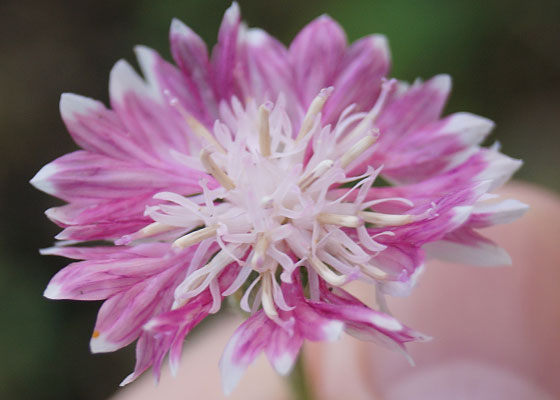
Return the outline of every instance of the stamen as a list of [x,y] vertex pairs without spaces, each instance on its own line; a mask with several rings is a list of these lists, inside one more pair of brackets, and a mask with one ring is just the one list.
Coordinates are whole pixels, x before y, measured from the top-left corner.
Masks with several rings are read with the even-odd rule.
[[269,244],[269,239],[262,233],[258,233],[256,243],[254,247],[254,253],[251,259],[251,264],[254,269],[258,269],[262,267],[264,263],[266,256],[266,252],[268,248]]
[[311,257],[309,260],[310,264],[321,277],[330,284],[334,286],[342,286],[346,281],[346,277],[343,275],[339,275],[333,272],[329,267],[316,257]]
[[360,218],[356,216],[352,215],[345,215],[329,213],[322,213],[317,215],[317,221],[323,224],[328,224],[335,225],[352,228],[357,228],[362,222]]
[[216,147],[218,151],[225,154],[227,152],[225,150],[208,129],[201,123],[184,109],[181,105],[179,101],[176,97],[171,97],[171,94],[169,90],[164,90],[164,94],[169,98],[169,105],[175,108],[182,116],[189,127],[193,132],[197,136],[201,139],[206,141],[210,144]]
[[310,186],[326,172],[330,168],[334,165],[334,161],[326,159],[322,161],[309,173],[302,177],[298,183],[299,187],[303,191]]
[[275,305],[273,295],[273,284],[272,280],[274,277],[271,271],[267,271],[262,274],[262,295],[261,300],[263,309],[267,316],[272,319],[276,318],[278,315]]
[[268,157],[271,155],[271,140],[269,122],[270,109],[270,105],[261,105],[259,108],[259,141],[260,151],[263,157]]
[[154,222],[139,230],[138,233],[139,237],[147,237],[155,235],[166,232],[173,229],[177,229],[175,227],[158,222]]
[[386,102],[388,96],[392,90],[396,82],[395,78],[383,83],[381,87],[381,91],[377,100],[373,107],[357,126],[347,135],[344,137],[340,143],[342,145],[346,143],[350,143],[355,141],[364,131],[374,123]]
[[228,190],[231,190],[235,188],[235,184],[233,182],[219,166],[215,163],[210,154],[206,149],[202,149],[200,154],[200,158],[203,165],[207,172],[211,174],[222,186]]
[[229,264],[234,261],[228,252],[221,250],[214,256],[210,262],[188,276],[175,290],[175,300],[172,306],[172,310],[181,307],[187,303],[189,299],[197,295],[208,286],[208,281],[205,286],[204,284],[209,275],[216,276]]
[[383,280],[389,275],[387,273],[379,268],[369,264],[360,264],[360,269],[366,274],[374,279]]
[[352,162],[356,159],[370,147],[374,144],[377,139],[377,137],[371,135],[367,135],[361,139],[356,143],[345,153],[344,153],[340,159],[342,168],[345,168]]
[[374,212],[362,211],[358,214],[365,221],[374,224],[379,227],[398,226],[404,225],[410,223],[414,221],[414,216],[409,214],[404,214],[400,215],[396,214],[386,214]]
[[329,87],[321,90],[317,96],[313,100],[310,105],[304,118],[300,129],[298,134],[296,138],[296,142],[300,141],[311,129],[315,121],[316,116],[320,113],[326,101],[334,89],[333,87]]
[[193,245],[211,237],[215,235],[218,228],[217,226],[211,226],[209,227],[205,227],[203,228],[185,235],[174,241],[172,246],[176,248],[185,248]]

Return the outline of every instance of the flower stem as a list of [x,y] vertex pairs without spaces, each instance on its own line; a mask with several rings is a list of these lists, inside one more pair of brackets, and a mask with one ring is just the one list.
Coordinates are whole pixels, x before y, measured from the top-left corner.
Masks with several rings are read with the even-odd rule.
[[289,377],[294,397],[292,398],[295,400],[313,400],[312,392],[305,372],[304,363],[303,361],[304,357],[301,351]]

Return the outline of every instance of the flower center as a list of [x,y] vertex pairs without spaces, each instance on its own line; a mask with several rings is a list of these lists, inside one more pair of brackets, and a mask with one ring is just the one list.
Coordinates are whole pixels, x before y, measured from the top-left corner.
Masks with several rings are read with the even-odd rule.
[[128,238],[132,240],[143,238],[172,241],[174,248],[183,249],[199,244],[186,277],[174,294],[176,308],[209,287],[214,296],[217,278],[227,265],[236,262],[242,267],[239,276],[222,295],[230,294],[239,289],[254,270],[259,276],[245,292],[245,299],[260,279],[261,285],[256,299],[271,318],[277,317],[277,308],[290,309],[284,301],[276,277],[278,271],[282,280],[290,283],[293,272],[300,266],[307,267],[311,296],[317,296],[319,276],[330,285],[339,286],[351,279],[385,280],[389,274],[374,264],[374,256],[385,248],[368,233],[369,224],[379,227],[397,226],[412,222],[422,216],[385,214],[372,211],[376,204],[387,201],[399,201],[412,206],[409,201],[399,198],[368,200],[369,191],[380,170],[369,167],[364,174],[355,177],[351,174],[374,149],[380,133],[373,124],[394,84],[390,81],[385,83],[376,105],[367,113],[353,113],[352,106],[345,110],[334,127],[321,125],[321,111],[333,88],[323,89],[311,103],[302,119],[298,133],[293,135],[294,117],[287,113],[282,97],[274,105],[269,102],[258,106],[251,101],[244,107],[234,98],[231,107],[222,104],[221,119],[214,124],[214,135],[171,99],[170,103],[180,112],[203,145],[198,159],[186,158],[185,162],[205,171],[214,178],[214,182],[200,182],[204,192],[188,199],[175,193],[160,193],[154,197],[164,202],[160,205],[148,208],[146,212],[155,222]]

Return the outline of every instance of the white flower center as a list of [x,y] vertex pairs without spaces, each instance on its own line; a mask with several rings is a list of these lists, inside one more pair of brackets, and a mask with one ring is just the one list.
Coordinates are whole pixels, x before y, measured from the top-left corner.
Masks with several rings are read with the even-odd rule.
[[[183,156],[185,163],[207,172],[218,182],[201,182],[204,192],[189,199],[174,193],[159,193],[155,198],[166,201],[160,205],[148,208],[146,212],[155,222],[130,237],[132,239],[172,240],[174,248],[182,249],[200,243],[185,279],[175,292],[176,308],[209,287],[214,296],[217,289],[216,278],[227,265],[237,261],[242,268],[239,278],[222,294],[231,294],[242,286],[252,270],[260,274],[245,293],[245,299],[260,278],[261,286],[256,299],[270,317],[276,318],[278,309],[290,309],[283,299],[276,277],[279,271],[282,280],[289,282],[295,269],[302,265],[307,267],[312,298],[317,295],[319,277],[334,286],[340,286],[350,279],[383,280],[388,274],[374,264],[373,256],[385,248],[367,233],[366,223],[382,226],[396,226],[412,222],[419,216],[383,214],[369,209],[382,201],[400,201],[412,206],[407,200],[398,198],[367,201],[367,195],[379,171],[369,167],[363,176],[347,176],[349,172],[373,151],[379,132],[373,125],[393,84],[387,81],[375,106],[369,113],[353,113],[353,107],[347,107],[334,127],[321,125],[321,110],[333,88],[323,89],[312,102],[302,120],[300,130],[294,136],[292,118],[286,111],[281,96],[275,105],[269,102],[258,107],[252,100],[244,107],[234,98],[231,105],[221,104],[221,119],[215,123],[213,134],[186,112],[173,99],[169,102],[178,110],[203,144],[199,159]],[[338,194],[333,190],[351,182],[353,187]]]

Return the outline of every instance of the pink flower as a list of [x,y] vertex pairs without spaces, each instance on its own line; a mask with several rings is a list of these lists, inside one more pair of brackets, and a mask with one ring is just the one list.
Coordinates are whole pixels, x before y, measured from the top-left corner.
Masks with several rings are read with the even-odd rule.
[[[164,356],[169,352],[172,369],[177,367],[184,338],[204,317],[219,310],[224,297],[238,294],[241,308],[251,315],[230,340],[221,362],[225,392],[231,391],[245,369],[262,350],[281,375],[289,372],[304,340],[333,340],[341,331],[402,350],[405,342],[427,339],[392,317],[385,306],[384,295],[407,296],[422,271],[426,254],[449,260],[484,265],[509,263],[508,255],[476,230],[519,217],[527,207],[516,200],[495,201],[489,192],[509,179],[522,162],[504,156],[495,148],[479,147],[494,125],[490,120],[463,112],[440,118],[450,87],[450,78],[442,75],[411,85],[385,78],[389,70],[389,51],[384,36],[368,36],[348,46],[343,30],[329,17],[320,17],[301,30],[288,49],[264,32],[241,25],[238,5],[234,3],[226,12],[211,58],[202,40],[178,20],[172,22],[170,36],[172,54],[177,66],[167,63],[154,51],[141,46],[136,49],[144,80],[123,60],[112,69],[109,86],[111,110],[93,99],[64,93],[59,106],[68,130],[82,150],[64,156],[43,167],[31,182],[38,188],[69,203],[46,211],[48,217],[63,228],[57,246],[42,252],[78,259],[54,276],[44,294],[50,299],[106,300],[100,310],[91,341],[92,352],[114,351],[137,340],[137,368],[122,384],[130,382],[152,365],[158,376]],[[369,283],[377,298],[377,309],[369,308],[341,288],[352,279]],[[106,240],[107,246],[79,247],[79,242]]]

